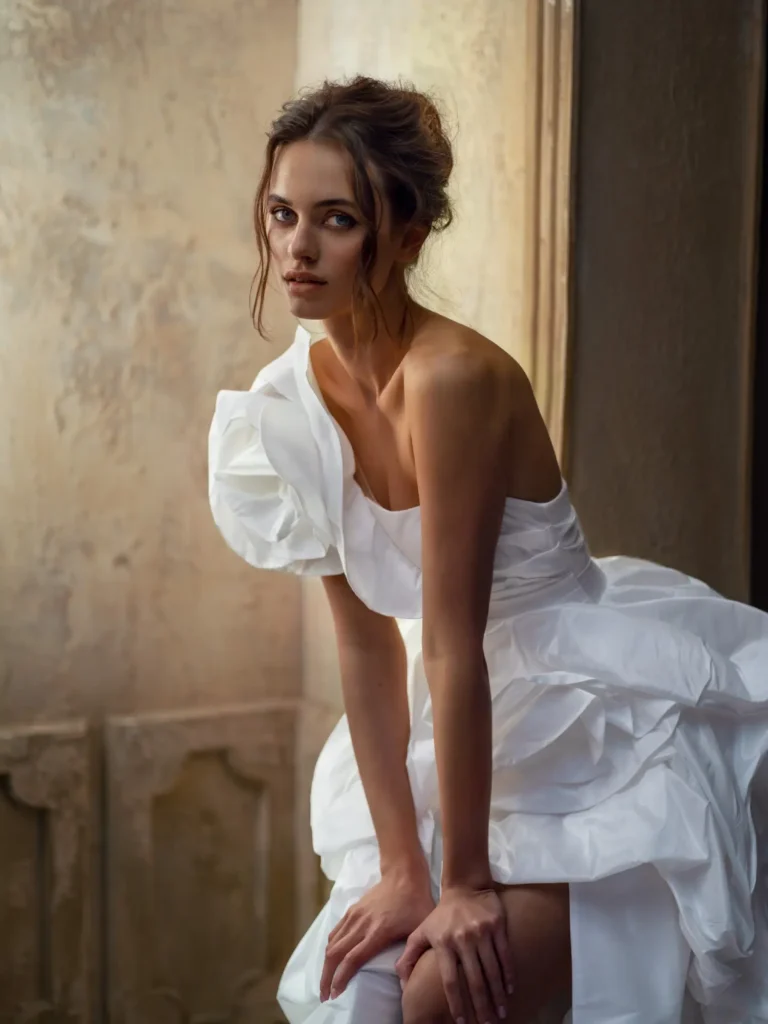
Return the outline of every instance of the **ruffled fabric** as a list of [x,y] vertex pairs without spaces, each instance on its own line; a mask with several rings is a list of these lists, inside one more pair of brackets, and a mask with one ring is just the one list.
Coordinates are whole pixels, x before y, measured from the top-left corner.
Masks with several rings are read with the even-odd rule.
[[[306,464],[307,440],[312,438],[304,429],[305,424],[286,407],[283,399],[264,391],[250,393],[222,392],[218,398],[214,426],[211,432],[210,501],[215,522],[233,550],[252,565],[261,568],[305,574],[339,574],[342,569],[332,525],[322,507],[317,490],[309,486],[310,475],[300,467],[302,459]],[[281,437],[280,444],[274,445],[275,436]]]

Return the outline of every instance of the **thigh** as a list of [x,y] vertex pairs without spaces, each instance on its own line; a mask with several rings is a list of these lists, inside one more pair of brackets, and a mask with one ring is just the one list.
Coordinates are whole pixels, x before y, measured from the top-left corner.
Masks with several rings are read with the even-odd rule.
[[[515,970],[515,991],[508,1001],[506,1024],[526,1024],[532,1015],[558,1001],[569,1005],[571,974],[569,891],[567,885],[522,885],[501,888],[499,892],[507,917],[507,929]],[[420,958],[403,993],[403,1024],[419,1024],[450,1019],[435,955],[431,949]],[[477,1024],[472,1017],[466,1024]]]

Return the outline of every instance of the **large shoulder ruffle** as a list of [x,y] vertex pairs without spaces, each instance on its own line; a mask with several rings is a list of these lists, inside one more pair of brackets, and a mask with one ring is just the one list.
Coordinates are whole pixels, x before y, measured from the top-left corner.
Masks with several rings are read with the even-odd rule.
[[209,435],[209,498],[214,520],[229,546],[254,567],[311,575],[346,574],[349,584],[364,603],[381,613],[415,618],[421,615],[421,573],[419,565],[404,552],[396,532],[389,532],[354,480],[354,456],[351,446],[326,407],[313,376],[309,357],[310,335],[300,326],[292,346],[260,372],[249,392],[220,391]]
[[317,575],[340,574],[343,570],[339,551],[340,523],[329,516],[321,454],[314,439],[309,418],[297,392],[292,355],[290,350],[261,371],[249,392],[223,391],[218,395],[209,437],[209,498],[214,521],[230,547],[248,563],[259,568]]

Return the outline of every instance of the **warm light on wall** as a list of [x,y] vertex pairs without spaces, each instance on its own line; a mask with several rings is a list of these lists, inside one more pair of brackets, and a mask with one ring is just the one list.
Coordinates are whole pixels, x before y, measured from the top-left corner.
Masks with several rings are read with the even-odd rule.
[[564,428],[568,363],[570,260],[572,237],[572,152],[577,10],[573,0],[528,0],[527,78],[526,233],[523,334],[529,347],[527,364],[535,391],[561,463],[565,455],[566,441]]

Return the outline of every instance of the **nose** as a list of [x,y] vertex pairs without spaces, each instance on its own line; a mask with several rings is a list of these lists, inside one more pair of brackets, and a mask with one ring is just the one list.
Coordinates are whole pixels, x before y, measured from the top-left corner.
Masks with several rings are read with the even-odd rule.
[[311,225],[300,220],[296,224],[290,240],[288,249],[290,258],[296,262],[316,262],[319,256],[317,239]]

